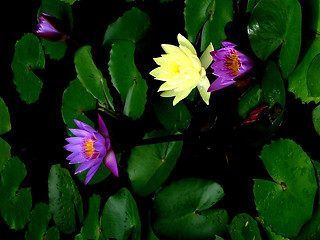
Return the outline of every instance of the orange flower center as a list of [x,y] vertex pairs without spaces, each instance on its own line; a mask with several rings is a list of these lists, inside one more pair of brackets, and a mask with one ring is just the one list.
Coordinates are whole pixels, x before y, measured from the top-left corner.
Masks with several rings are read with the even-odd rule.
[[90,159],[93,155],[93,159],[94,159],[98,156],[99,152],[95,150],[95,147],[94,149],[93,144],[98,140],[94,140],[90,139],[86,141],[85,141],[83,146],[84,152],[87,158]]
[[225,59],[225,66],[229,71],[230,69],[230,74],[234,75],[235,76],[239,74],[240,73],[239,69],[241,65],[241,63],[238,57],[238,55],[235,50],[231,51],[231,54],[227,55]]

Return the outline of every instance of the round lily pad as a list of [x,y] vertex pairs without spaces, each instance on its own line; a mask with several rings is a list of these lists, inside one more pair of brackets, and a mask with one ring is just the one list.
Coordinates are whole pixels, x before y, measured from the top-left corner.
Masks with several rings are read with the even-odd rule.
[[261,218],[277,233],[286,237],[293,237],[297,235],[304,223],[311,218],[313,211],[313,207],[315,196],[317,189],[317,184],[313,166],[310,159],[300,146],[291,140],[285,139],[280,139],[264,147],[262,152],[261,157],[266,169],[274,181],[259,179],[254,179],[254,188],[255,204]]
[[301,41],[301,8],[299,2],[296,0],[285,0],[281,1],[273,0],[260,0],[253,9],[250,18],[248,28],[248,33],[251,46],[256,55],[263,60],[267,60],[272,53],[281,46],[278,64],[281,70],[284,79],[287,79],[289,75],[294,69],[299,57]]
[[[128,160],[128,166],[127,170],[132,185],[133,191],[139,195],[144,196],[148,195],[154,191],[167,179],[174,167],[182,149],[183,141],[177,141],[175,142],[168,142],[138,146],[134,147],[131,151],[130,156]],[[163,134],[163,132],[155,132],[157,131],[149,133],[151,134],[146,134],[145,139],[159,136]]]
[[24,35],[15,45],[15,53],[11,65],[14,75],[13,80],[19,93],[22,100],[29,104],[37,101],[41,92],[42,86],[42,82],[34,72],[34,70],[43,69],[45,68],[45,58],[43,50],[39,40],[34,34],[29,33]]
[[228,215],[225,209],[216,209],[212,208],[224,195],[222,187],[217,183],[206,179],[188,178],[174,182],[160,190],[155,196],[154,205],[151,218],[154,232],[161,239],[193,239],[197,240],[206,239],[212,239],[216,236],[214,235],[224,233],[227,229]]

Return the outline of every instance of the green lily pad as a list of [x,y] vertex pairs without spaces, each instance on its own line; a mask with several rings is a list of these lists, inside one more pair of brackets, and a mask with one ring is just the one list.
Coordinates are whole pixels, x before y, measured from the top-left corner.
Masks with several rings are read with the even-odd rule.
[[[40,17],[42,13],[46,13],[60,20],[62,25],[65,29],[58,30],[62,31],[64,30],[68,32],[64,32],[62,33],[69,34],[70,34],[72,30],[73,26],[73,21],[72,10],[70,6],[70,4],[68,4],[59,0],[43,0],[40,7],[38,11],[38,17]],[[52,59],[58,60],[64,57],[67,48],[67,44],[65,41],[59,42],[55,42],[49,41],[45,39],[41,39],[41,42],[44,47],[45,53],[49,55]]]
[[301,8],[299,2],[296,0],[285,0],[281,1],[273,0],[261,0],[255,6],[252,11],[248,27],[248,33],[251,46],[255,54],[262,60],[267,60],[272,53],[280,46],[281,47],[278,64],[281,70],[283,78],[287,79],[290,74],[294,69],[297,63],[300,51],[301,39]]
[[312,112],[312,118],[314,126],[315,129],[318,134],[320,135],[320,106],[317,106]]
[[293,237],[297,235],[302,226],[312,217],[314,200],[317,189],[317,185],[313,167],[310,159],[300,146],[291,140],[280,139],[279,141],[274,142],[264,147],[262,152],[261,157],[266,169],[270,175],[274,182],[261,179],[254,179],[254,188],[255,204],[261,218],[277,233],[286,237]]
[[31,188],[18,188],[26,176],[27,172],[26,168],[19,158],[13,157],[7,164],[1,174],[0,189],[0,209],[2,217],[11,229],[19,230],[24,228],[26,224],[29,220],[30,212],[32,207],[32,203]]
[[161,239],[193,239],[197,239],[197,240],[214,238],[216,234],[224,233],[227,229],[228,217],[227,211],[223,209],[213,209],[212,206],[216,204],[224,195],[222,187],[218,184],[212,181],[204,179],[188,178],[171,183],[170,185],[163,188],[156,194],[151,218],[154,232]]
[[257,84],[247,92],[246,93],[246,94],[241,97],[238,106],[238,112],[239,116],[245,119],[252,110],[260,104],[261,104],[264,99],[263,98],[262,90],[259,84]]
[[9,160],[10,160],[11,156],[11,147],[6,141],[1,138],[0,139],[0,169],[0,173],[2,172],[6,165]]
[[110,60],[108,64],[109,68],[109,72],[112,78],[111,80],[114,86],[120,94],[122,102],[125,103],[124,112],[125,115],[135,119],[139,118],[143,114],[145,107],[148,87],[145,80],[142,77],[134,62],[134,58],[135,46],[131,41],[122,40],[114,43],[110,52]]
[[74,57],[74,61],[77,74],[78,74],[78,78],[82,84],[87,90],[91,94],[102,103],[109,105],[113,110],[114,108],[113,103],[113,99],[111,95],[107,86],[107,83],[100,70],[96,66],[93,61],[91,53],[91,46],[83,46],[77,50]]
[[[174,167],[178,158],[179,158],[183,145],[182,141],[178,141],[174,142],[165,142],[161,143],[138,146],[134,147],[131,151],[130,158],[129,156],[127,170],[132,186],[134,192],[141,196],[146,196],[154,191],[167,179]],[[155,131],[150,133],[146,134],[145,139],[156,137],[163,136],[164,132],[160,131]]]
[[309,66],[307,73],[307,84],[309,92],[309,95],[313,97],[320,97],[320,87],[319,83],[320,67],[320,53],[314,57]]
[[125,240],[129,239],[136,240],[140,239],[141,235],[141,226],[139,214],[137,206],[135,201],[129,190],[125,188],[121,188],[117,193],[109,198],[104,206],[103,211],[101,217],[101,225],[103,230],[103,234],[106,239],[113,238],[119,240]]
[[41,92],[42,86],[42,82],[37,76],[34,72],[34,70],[43,69],[45,68],[45,58],[43,50],[39,40],[34,34],[26,34],[15,44],[15,51],[13,59],[11,65],[14,75],[13,80],[20,95],[20,98],[28,104],[32,103],[38,100]]
[[258,226],[257,222],[249,215],[245,213],[244,213],[236,215],[233,219],[231,223],[229,227],[228,227],[230,235],[233,240],[245,240],[250,239],[261,240],[260,232]]
[[81,234],[84,239],[99,239],[100,233],[100,216],[99,216],[101,200],[101,196],[94,194],[93,195],[89,200],[89,207],[87,216],[85,220],[84,221],[83,226],[81,230]]
[[304,17],[305,17],[305,27],[309,29],[315,33],[319,34],[320,32],[320,14],[319,16],[320,8],[320,2],[317,0],[305,0],[303,3],[303,9],[302,9]]
[[52,166],[49,173],[48,182],[48,186],[49,206],[51,211],[53,215],[53,218],[60,231],[66,234],[70,234],[75,231],[76,223],[76,211],[80,223],[83,219],[83,210],[82,199],[77,187],[72,179],[68,170],[64,168],[61,168],[59,164],[57,164]]
[[288,91],[294,93],[296,98],[300,98],[303,103],[308,103],[312,101],[314,101],[319,104],[320,100],[320,97],[314,97],[310,96],[309,91],[307,84],[307,75],[309,67],[312,61],[316,56],[316,55],[320,54],[320,38],[316,38],[312,43],[303,57],[301,61],[298,65],[294,72],[289,76],[288,81]]
[[104,36],[103,42],[103,46],[109,48],[110,48],[113,42],[120,40],[126,40],[130,41],[135,44],[139,42],[145,35],[148,31],[151,25],[149,17],[146,13],[137,8],[133,7],[128,11],[126,12],[113,23],[109,24]]
[[171,100],[167,98],[159,98],[153,102],[153,106],[157,116],[159,120],[164,127],[164,128],[170,132],[174,133],[178,131],[182,132],[184,130],[188,127],[191,116],[190,112],[189,111],[183,102],[179,102],[177,105],[173,106],[172,104],[172,100]]
[[[315,210],[312,217],[303,227],[299,234],[294,240],[313,240],[320,239],[320,223],[319,225],[320,219],[320,193],[318,189],[318,200],[316,203]],[[314,167],[316,171],[318,181],[318,185],[320,182],[320,163],[316,161],[313,161]]]
[[[0,96],[0,134],[3,134],[11,130],[10,114],[9,113],[8,108],[5,103],[3,99]],[[1,173],[1,168],[0,171]]]
[[215,48],[221,48],[221,41],[226,40],[225,27],[227,23],[232,21],[233,17],[233,0],[207,0],[203,1],[193,0],[186,0],[186,6],[184,10],[185,24],[185,30],[187,31],[189,40],[194,43],[195,43],[198,32],[202,29],[201,40],[201,51],[204,51],[211,42]]
[[[63,119],[68,128],[77,128],[76,123],[75,125],[74,119],[84,122],[93,127],[94,125],[92,121],[86,116],[84,112],[96,109],[96,100],[91,94],[87,92],[78,79],[74,79],[76,80],[71,81],[68,88],[64,91],[62,99],[62,108],[61,110]],[[69,130],[69,135],[72,136],[72,134]]]
[[30,224],[29,222],[28,229],[25,234],[25,240],[43,239],[47,239],[47,229],[49,222],[51,218],[51,214],[50,209],[48,205],[44,203],[37,203],[31,213]]

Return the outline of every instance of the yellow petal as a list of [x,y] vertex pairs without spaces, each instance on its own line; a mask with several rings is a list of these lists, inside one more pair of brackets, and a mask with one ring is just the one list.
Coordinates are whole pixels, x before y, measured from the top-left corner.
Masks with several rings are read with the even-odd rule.
[[153,77],[157,77],[161,74],[164,73],[163,69],[160,68],[162,67],[158,67],[154,69],[149,73],[149,74],[153,76]]
[[165,91],[160,94],[161,97],[172,97],[176,95],[176,93],[172,90],[167,90],[169,91]]
[[[209,105],[210,95],[211,97],[211,92],[209,92],[207,91],[210,85],[210,83],[206,75],[204,74],[202,74],[202,76],[197,86],[199,92],[204,102],[208,105]],[[203,71],[205,71],[204,68]]]
[[189,95],[192,89],[190,90],[184,91],[177,93],[173,101],[173,106],[174,106],[179,102],[185,98]]
[[184,36],[179,33],[177,37],[178,41],[180,45],[186,47],[193,55],[197,55],[195,48],[193,46],[189,40],[184,37]]
[[181,49],[178,47],[173,45],[167,44],[162,44],[161,46],[163,49],[167,54],[176,53],[181,53]]
[[214,51],[214,48],[211,42],[203,53],[200,58],[201,64],[204,69],[207,69],[210,65],[213,60],[212,56],[211,56],[210,52]]
[[153,59],[156,63],[156,64],[160,66],[161,65],[165,64],[167,62],[165,58],[161,57],[157,57],[159,58],[153,58]]

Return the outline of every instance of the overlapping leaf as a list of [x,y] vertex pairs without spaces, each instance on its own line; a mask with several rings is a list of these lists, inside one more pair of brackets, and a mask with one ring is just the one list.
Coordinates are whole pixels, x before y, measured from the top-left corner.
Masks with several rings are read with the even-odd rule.
[[103,46],[109,48],[110,48],[113,42],[120,40],[126,40],[130,41],[135,44],[139,42],[145,35],[149,29],[151,25],[149,17],[146,13],[137,8],[133,7],[128,11],[126,12],[113,23],[109,25],[105,33],[103,42]]
[[0,134],[3,134],[11,130],[11,128],[10,115],[7,107],[3,99],[0,96]]
[[51,211],[53,215],[53,218],[60,231],[67,234],[71,234],[75,231],[76,223],[76,211],[79,221],[81,222],[83,218],[83,212],[82,199],[77,187],[74,182],[70,175],[69,171],[67,169],[61,168],[59,164],[58,164],[51,167],[48,179],[48,184],[49,206]]
[[124,114],[134,119],[138,118],[143,114],[145,107],[148,87],[145,80],[142,77],[140,73],[135,64],[134,58],[135,46],[132,42],[125,40],[121,40],[114,43],[110,52],[109,71],[112,78],[112,83],[119,93],[121,97],[122,102],[125,103],[124,110]]
[[308,103],[312,101],[315,101],[316,103],[320,102],[320,96],[315,97],[311,96],[309,91],[307,81],[308,83],[307,77],[308,79],[308,70],[310,65],[313,60],[320,52],[320,39],[316,38],[312,43],[303,57],[301,61],[293,73],[289,76],[288,81],[288,89],[289,91],[294,93],[296,98],[300,98],[301,99],[303,103]]
[[260,0],[253,8],[249,22],[248,29],[249,39],[253,50],[256,55],[263,60],[266,60],[280,45],[281,47],[278,64],[281,70],[283,78],[287,79],[290,74],[294,69],[298,60],[301,42],[301,8],[299,2],[296,0],[285,0],[281,1],[273,0]]
[[221,41],[226,40],[226,36],[225,29],[227,23],[232,21],[233,15],[233,2],[230,0],[207,0],[203,1],[193,0],[186,0],[186,6],[184,11],[185,21],[185,30],[187,31],[189,40],[194,43],[195,43],[198,32],[201,31],[201,51],[204,51],[210,43],[211,41],[216,49],[221,47]]
[[291,140],[280,139],[279,141],[274,142],[264,147],[262,152],[261,157],[266,169],[270,175],[274,182],[261,179],[254,179],[254,188],[255,204],[261,218],[277,233],[287,237],[293,237],[298,234],[303,224],[312,217],[314,200],[317,189],[317,185],[313,167],[310,159],[302,149],[301,147]]
[[15,53],[12,62],[11,67],[13,71],[14,75],[13,80],[19,93],[22,100],[29,104],[37,101],[41,92],[42,86],[42,82],[37,76],[34,71],[38,69],[44,69],[45,65],[45,58],[43,50],[39,40],[34,34],[26,34],[15,44]]
[[13,157],[6,165],[4,169],[1,174],[0,189],[0,209],[2,217],[11,229],[19,230],[24,228],[29,219],[32,203],[31,188],[18,188],[26,176],[27,172],[26,168],[19,158]]
[[140,218],[137,206],[135,201],[129,190],[125,188],[121,188],[116,194],[110,197],[104,206],[101,218],[101,225],[103,230],[103,234],[106,239],[113,238],[119,240],[126,240],[130,237],[133,240],[137,240],[141,238],[141,227]]
[[[74,79],[76,80],[71,81],[69,87],[64,91],[62,101],[62,108],[61,110],[63,119],[68,128],[77,128],[74,119],[81,121],[93,126],[93,122],[84,114],[84,112],[96,109],[96,101],[91,94],[87,92],[85,88],[83,87],[78,79]],[[71,132],[68,133],[71,135]]]
[[[182,149],[182,144],[181,140],[176,142],[166,142],[162,143],[139,146],[134,147],[131,151],[130,156],[128,160],[128,166],[127,170],[133,189],[138,195],[145,196],[153,192],[167,179],[174,167]],[[146,134],[146,139],[160,136],[164,134],[163,132],[151,132],[150,134]]]
[[96,66],[92,58],[91,51],[91,46],[84,46],[79,48],[75,54],[74,59],[75,66],[78,76],[78,78],[82,84],[87,90],[89,92],[97,99],[102,103],[105,103],[113,109],[113,99],[108,89],[106,81],[101,72]]
[[212,209],[213,205],[217,203],[224,195],[222,187],[218,184],[210,180],[192,178],[182,179],[176,182],[171,183],[170,185],[161,189],[156,195],[152,215],[154,232],[161,238],[178,240],[179,239],[195,239],[199,240],[204,239],[213,239],[216,234],[221,234],[227,230],[228,215],[225,209]]
[[51,240],[60,239],[60,234],[58,229],[55,225],[47,230],[48,225],[51,218],[51,214],[50,209],[48,205],[44,203],[37,203],[31,213],[30,222],[28,226],[28,228],[25,235],[25,239],[28,240],[42,239]]
[[234,217],[228,229],[231,237],[234,240],[245,240],[250,239],[261,240],[260,232],[258,226],[257,222],[249,215],[245,213],[241,214],[239,214]]

